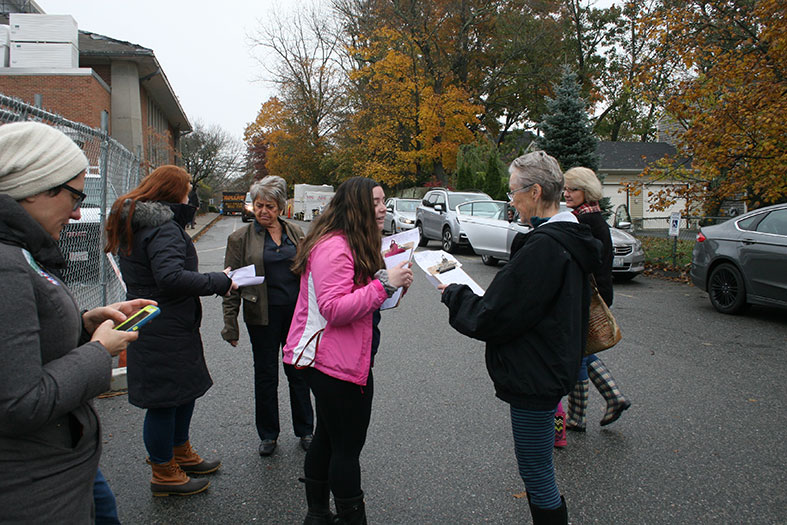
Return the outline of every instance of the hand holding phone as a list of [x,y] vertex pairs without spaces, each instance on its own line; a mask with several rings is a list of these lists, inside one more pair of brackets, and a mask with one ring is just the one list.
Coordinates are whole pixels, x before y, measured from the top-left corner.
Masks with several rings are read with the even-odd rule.
[[114,327],[115,330],[126,331],[137,331],[142,326],[154,318],[160,313],[160,309],[156,306],[152,305],[147,305],[121,323]]

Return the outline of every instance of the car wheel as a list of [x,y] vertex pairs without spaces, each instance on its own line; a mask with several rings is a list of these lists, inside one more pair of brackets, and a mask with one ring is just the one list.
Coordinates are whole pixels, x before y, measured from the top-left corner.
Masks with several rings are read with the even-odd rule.
[[416,226],[418,230],[419,234],[419,240],[418,245],[422,247],[426,246],[428,243],[429,239],[424,236],[423,229],[421,223],[418,223]]
[[740,312],[747,306],[745,286],[742,276],[736,267],[730,264],[724,263],[714,268],[710,274],[708,287],[709,297],[712,304],[717,311],[727,314],[734,314]]
[[492,256],[486,255],[481,255],[481,260],[484,265],[491,266],[497,266],[498,262],[498,259]]
[[393,234],[397,234],[395,221],[392,221],[390,224],[390,228],[389,231]]
[[443,231],[442,238],[442,249],[447,252],[451,253],[455,250],[456,246],[453,239],[452,233],[450,228],[446,227]]

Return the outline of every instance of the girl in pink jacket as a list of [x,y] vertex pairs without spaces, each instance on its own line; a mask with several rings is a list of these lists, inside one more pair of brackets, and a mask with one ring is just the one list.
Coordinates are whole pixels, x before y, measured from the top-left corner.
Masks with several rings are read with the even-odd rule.
[[304,468],[308,511],[304,524],[333,524],[329,498],[332,490],[340,523],[357,524],[366,523],[359,459],[370,420],[373,391],[372,363],[379,343],[379,306],[399,287],[410,287],[413,275],[407,263],[385,271],[381,251],[381,233],[386,212],[384,189],[370,179],[355,176],[342,184],[325,210],[312,225],[309,233],[299,246],[292,270],[301,276],[300,290],[284,353],[284,363],[306,368],[306,379],[316,399],[316,425],[313,441],[307,453]]

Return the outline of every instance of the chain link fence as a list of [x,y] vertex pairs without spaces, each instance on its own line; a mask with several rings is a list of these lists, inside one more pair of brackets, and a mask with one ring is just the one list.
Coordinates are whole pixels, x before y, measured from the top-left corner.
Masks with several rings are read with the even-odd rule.
[[[629,232],[637,236],[662,237],[667,237],[669,232],[670,216],[662,217],[634,218],[631,222],[632,228]],[[679,223],[678,235],[678,239],[694,241],[701,227],[715,224],[719,224],[733,218],[731,217],[681,216]]]
[[50,125],[62,131],[81,147],[89,161],[84,192],[87,196],[81,207],[81,218],[77,221],[71,221],[61,233],[59,246],[67,262],[67,267],[63,275],[64,280],[71,290],[80,308],[88,309],[125,299],[125,292],[117,267],[117,257],[103,253],[105,242],[105,219],[116,198],[137,186],[142,174],[139,159],[104,131],[65,119],[61,116],[26,103],[18,99],[0,94],[0,124],[21,121],[35,121]]

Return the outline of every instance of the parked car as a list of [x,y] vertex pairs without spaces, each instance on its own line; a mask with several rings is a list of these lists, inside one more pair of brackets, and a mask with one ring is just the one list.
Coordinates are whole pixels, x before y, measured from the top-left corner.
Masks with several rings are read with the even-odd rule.
[[389,198],[386,202],[387,211],[384,226],[384,230],[391,233],[395,233],[411,229],[415,227],[415,219],[416,209],[420,201],[416,199]]
[[632,279],[644,271],[644,266],[645,256],[641,241],[626,231],[616,228],[610,226],[610,233],[613,246],[613,261],[612,274],[614,279],[620,281],[627,281]]
[[[508,260],[513,239],[517,233],[526,233],[532,228],[528,225],[519,223],[516,213],[512,222],[508,220],[508,211],[512,207],[505,201],[475,201],[461,204],[457,208],[458,220],[467,236],[474,251],[480,255],[483,263],[494,266],[501,260]],[[613,245],[613,277],[618,280],[630,280],[644,271],[644,252],[640,241],[628,233],[615,228],[609,228]],[[568,209],[561,202],[561,211]]]
[[517,233],[526,233],[532,229],[529,225],[521,224],[516,220],[508,221],[508,212],[511,208],[508,202],[491,200],[485,201],[472,201],[461,204],[456,207],[457,218],[472,247],[476,254],[480,255],[483,263],[492,266],[497,265],[499,260],[509,260],[511,244]]
[[468,240],[457,219],[456,207],[465,202],[477,200],[492,200],[490,196],[481,192],[457,192],[444,188],[434,188],[426,193],[421,203],[416,209],[416,226],[419,230],[420,237],[419,245],[424,246],[431,240],[440,240],[443,251],[452,252],[459,246],[468,246]]
[[241,218],[242,222],[249,222],[255,219],[254,213],[253,204],[250,192],[247,192],[244,200],[244,204],[241,213]]
[[708,293],[711,304],[719,312],[729,314],[741,312],[751,304],[787,307],[787,204],[780,204],[759,209],[717,225],[702,227],[697,235],[693,253],[690,274],[692,283]]

